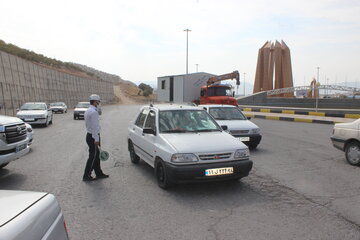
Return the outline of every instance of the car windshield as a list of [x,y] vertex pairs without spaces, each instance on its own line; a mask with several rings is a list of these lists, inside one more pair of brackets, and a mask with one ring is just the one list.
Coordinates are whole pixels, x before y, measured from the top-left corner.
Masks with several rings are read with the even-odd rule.
[[209,87],[208,90],[208,96],[232,96],[231,88],[227,86],[220,86],[222,87],[216,86],[218,87]]
[[209,111],[210,114],[217,120],[245,120],[247,119],[239,109],[231,107],[211,107]]
[[206,111],[200,110],[171,110],[167,111],[160,111],[159,116],[159,128],[161,133],[174,133],[195,132],[203,132],[220,131],[220,129],[216,122],[212,119]]
[[78,103],[76,106],[76,108],[88,108],[90,105],[90,103]]
[[24,103],[26,104],[22,105],[20,109],[23,110],[46,110],[46,105],[41,103]]

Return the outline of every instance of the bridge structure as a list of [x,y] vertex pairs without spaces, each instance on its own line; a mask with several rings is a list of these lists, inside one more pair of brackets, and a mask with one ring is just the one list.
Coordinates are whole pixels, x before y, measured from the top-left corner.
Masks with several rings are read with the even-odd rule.
[[267,95],[268,96],[272,96],[287,93],[295,93],[296,91],[307,90],[307,91],[319,89],[317,90],[329,90],[340,91],[345,92],[345,95],[351,95],[360,94],[360,88],[349,87],[337,85],[320,85],[315,87],[307,86],[301,86],[285,88],[275,89],[266,91]]

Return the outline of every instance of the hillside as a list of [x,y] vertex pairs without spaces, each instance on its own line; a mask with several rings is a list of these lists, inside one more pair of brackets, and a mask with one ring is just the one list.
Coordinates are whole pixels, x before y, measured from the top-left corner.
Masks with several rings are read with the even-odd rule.
[[101,71],[87,66],[75,63],[65,62],[55,59],[53,59],[26,49],[21,48],[13,44],[6,43],[0,39],[0,51],[2,51],[21,58],[27,60],[44,67],[78,76],[83,77],[90,79],[101,79],[105,81],[110,82],[114,84],[114,90],[115,94],[118,98],[119,103],[125,104],[129,102],[138,102],[149,101],[155,97],[151,95],[148,97],[141,96],[142,92],[133,82],[124,80],[119,76]]

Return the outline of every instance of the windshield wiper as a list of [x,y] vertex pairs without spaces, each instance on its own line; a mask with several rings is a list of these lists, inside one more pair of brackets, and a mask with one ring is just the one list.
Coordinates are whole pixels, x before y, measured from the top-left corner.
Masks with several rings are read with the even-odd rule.
[[216,118],[216,120],[227,120],[229,119],[223,118]]
[[167,130],[161,132],[163,133],[182,133],[189,132],[189,131],[182,129],[170,129],[172,130]]
[[194,130],[194,132],[207,132],[220,131],[217,129],[202,129],[198,130]]

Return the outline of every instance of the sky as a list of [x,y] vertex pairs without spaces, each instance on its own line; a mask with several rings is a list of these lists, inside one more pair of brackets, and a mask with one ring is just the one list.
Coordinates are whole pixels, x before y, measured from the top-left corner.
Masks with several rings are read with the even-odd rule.
[[270,1],[260,0],[113,0],[94,1],[90,0],[66,0],[60,1],[38,0],[0,0],[0,38],[4,41],[62,61],[83,64],[105,72],[118,75],[123,79],[132,81],[138,84],[142,82],[154,85],[158,76],[186,74],[186,29],[192,30],[188,34],[188,65],[189,73],[198,71],[216,74],[222,74],[238,70],[241,74],[241,82],[245,81],[250,85],[254,83],[258,51],[266,41],[283,41],[290,47],[294,82],[295,86],[309,85],[313,77],[317,77],[318,66],[320,84],[360,81],[360,0],[322,0],[304,1],[274,0]]

